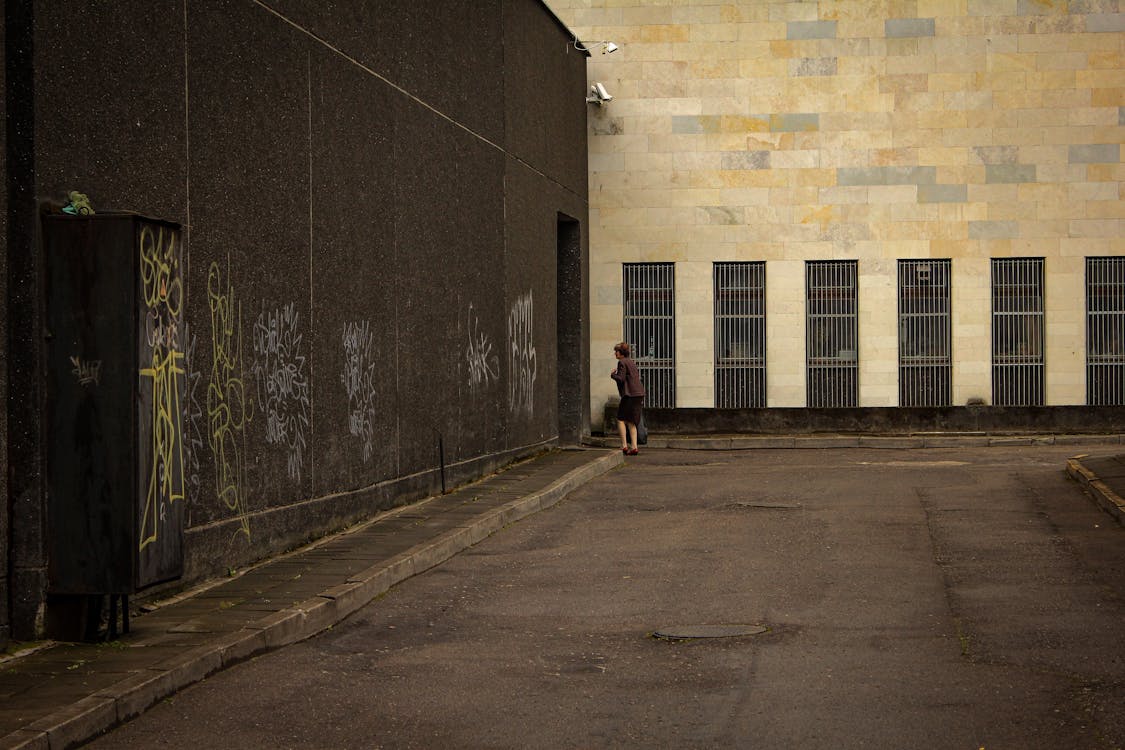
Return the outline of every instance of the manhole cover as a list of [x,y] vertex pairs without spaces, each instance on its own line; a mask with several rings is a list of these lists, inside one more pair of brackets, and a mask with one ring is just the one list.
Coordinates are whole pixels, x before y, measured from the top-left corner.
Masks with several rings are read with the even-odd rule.
[[767,632],[770,628],[759,625],[723,625],[685,625],[660,628],[652,633],[653,637],[668,640],[680,640],[730,638],[752,636]]

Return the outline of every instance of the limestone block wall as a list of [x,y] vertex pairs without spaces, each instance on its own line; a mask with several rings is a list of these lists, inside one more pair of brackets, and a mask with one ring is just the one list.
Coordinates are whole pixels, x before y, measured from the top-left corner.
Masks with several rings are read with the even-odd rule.
[[[612,39],[620,50],[604,55],[595,47],[588,69],[590,81],[601,81],[615,98],[604,106],[589,106],[592,291],[592,372],[607,370],[611,345],[622,337],[622,262],[676,262],[676,407],[714,407],[711,266],[714,261],[767,261],[767,405],[777,407],[805,406],[804,261],[857,260],[859,279],[859,406],[898,405],[896,260],[916,258],[952,259],[952,404],[991,396],[990,258],[1027,257],[1045,259],[1046,404],[1084,404],[1084,257],[1125,254],[1121,151],[1125,119],[1125,16],[1116,0],[742,0],[547,0],[549,5],[585,43]],[[610,380],[594,376],[591,399],[594,414],[614,392]]]

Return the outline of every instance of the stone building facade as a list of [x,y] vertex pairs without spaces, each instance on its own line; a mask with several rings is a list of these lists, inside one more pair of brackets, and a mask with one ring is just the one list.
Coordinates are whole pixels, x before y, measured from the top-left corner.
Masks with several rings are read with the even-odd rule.
[[[955,408],[970,404],[1026,408],[1098,405],[1100,409],[1125,403],[1125,283],[1121,146],[1125,136],[1125,17],[1117,0],[549,0],[551,6],[583,40],[611,40],[619,49],[606,55],[594,45],[588,74],[614,98],[590,107],[592,373],[603,371],[614,342],[632,337],[648,380],[659,387],[651,406],[684,410],[724,408]],[[590,407],[596,421],[614,393],[610,379],[594,377]],[[919,411],[919,426],[933,423]]]

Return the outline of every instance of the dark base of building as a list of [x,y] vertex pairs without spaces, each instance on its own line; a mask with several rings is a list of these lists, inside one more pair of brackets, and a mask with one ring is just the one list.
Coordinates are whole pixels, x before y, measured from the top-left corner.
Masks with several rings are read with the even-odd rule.
[[[931,407],[786,408],[740,409],[690,408],[664,409],[644,409],[644,419],[651,432],[686,435],[745,434],[754,435],[836,433],[865,434],[964,433],[1078,433],[1085,434],[1125,432],[1125,406],[1052,406],[1016,407],[973,405],[967,406]],[[606,408],[605,421],[607,432],[615,427],[616,406]]]

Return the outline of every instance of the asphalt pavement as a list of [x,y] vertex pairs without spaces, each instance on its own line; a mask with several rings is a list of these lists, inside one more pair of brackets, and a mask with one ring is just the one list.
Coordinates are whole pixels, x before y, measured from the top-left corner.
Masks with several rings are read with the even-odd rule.
[[[628,461],[608,442],[599,446],[550,452],[463,488],[381,515],[368,523],[223,580],[193,590],[133,618],[130,632],[111,643],[51,643],[0,662],[0,748],[60,748],[78,745],[138,715],[187,686],[229,666],[324,631],[388,591],[392,586],[439,564],[509,524],[552,505],[588,481]],[[1026,445],[1082,445],[1085,452],[1070,458],[1064,468],[1115,521],[1125,524],[1125,440],[1120,435],[971,435],[849,436],[715,436],[691,438],[653,435],[642,452],[671,448],[727,451],[760,448],[856,448],[1007,447]]]

